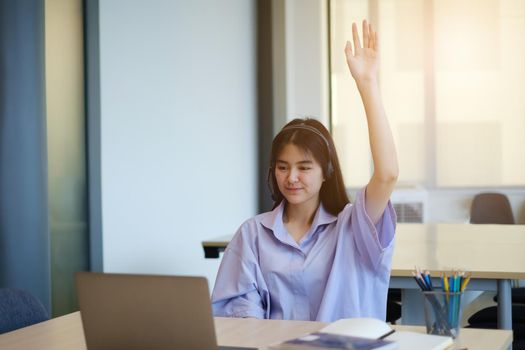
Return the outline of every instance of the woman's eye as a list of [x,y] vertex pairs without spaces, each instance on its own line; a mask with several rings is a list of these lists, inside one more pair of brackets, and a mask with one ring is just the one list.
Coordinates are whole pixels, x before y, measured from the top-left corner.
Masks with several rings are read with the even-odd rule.
[[306,171],[312,169],[309,167],[300,167],[299,169],[302,171]]
[[277,169],[281,171],[285,171],[286,169],[286,167],[284,166],[278,166]]

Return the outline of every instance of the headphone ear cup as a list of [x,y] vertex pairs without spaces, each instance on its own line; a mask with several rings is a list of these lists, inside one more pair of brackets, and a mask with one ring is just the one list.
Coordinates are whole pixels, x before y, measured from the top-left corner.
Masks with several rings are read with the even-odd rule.
[[327,178],[331,178],[332,177],[334,173],[334,169],[332,163],[333,162],[329,162],[327,166]]
[[271,197],[274,202],[276,199],[275,191],[273,183],[272,175],[274,171],[274,167],[272,166],[270,166],[268,170],[267,179],[267,185],[270,191]]

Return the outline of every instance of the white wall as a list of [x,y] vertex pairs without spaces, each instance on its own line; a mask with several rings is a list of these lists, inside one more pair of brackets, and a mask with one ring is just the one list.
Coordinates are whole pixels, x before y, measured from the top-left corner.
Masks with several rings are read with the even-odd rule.
[[153,0],[100,0],[101,136],[103,247],[104,271],[205,275],[213,285],[219,260],[204,260],[201,240],[235,232],[242,221],[256,213],[256,136],[255,5],[253,0]]

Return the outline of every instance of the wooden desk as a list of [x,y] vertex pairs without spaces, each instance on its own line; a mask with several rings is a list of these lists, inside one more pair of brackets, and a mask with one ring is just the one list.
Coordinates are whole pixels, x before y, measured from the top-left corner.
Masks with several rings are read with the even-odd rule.
[[[412,278],[411,273],[415,265],[430,271],[433,276],[438,276],[453,269],[460,269],[472,272],[472,277],[468,290],[497,291],[499,295],[498,312],[498,328],[503,329],[512,329],[511,279],[525,279],[525,225],[485,225],[463,224],[398,224],[396,232],[396,242],[393,258],[390,287],[403,289],[403,301],[402,318],[404,324],[423,324],[422,297],[415,282]],[[232,235],[202,242],[206,257],[219,257],[219,251],[223,251],[231,239]],[[435,285],[442,285],[436,277],[433,281]]]
[[[265,320],[229,318],[215,318],[215,326],[219,345],[255,347],[266,349],[268,345],[290,339],[306,333],[317,331],[326,324],[318,322]],[[79,311],[58,318],[8,333],[0,335],[0,350],[25,350],[29,349],[50,350],[75,349],[82,350],[86,349]],[[455,348],[463,348],[485,350],[505,349],[512,343],[512,331],[499,330],[462,329],[460,335],[455,344]],[[424,327],[392,326],[396,329],[424,332]]]

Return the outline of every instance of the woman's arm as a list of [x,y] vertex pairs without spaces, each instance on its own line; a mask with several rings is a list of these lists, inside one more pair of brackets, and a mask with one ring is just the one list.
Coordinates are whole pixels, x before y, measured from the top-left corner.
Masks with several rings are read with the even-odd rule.
[[364,19],[363,24],[363,45],[361,46],[356,24],[353,23],[352,28],[354,47],[347,41],[345,52],[348,66],[356,83],[364,105],[367,119],[370,144],[374,167],[374,172],[366,188],[365,203],[366,212],[375,224],[380,220],[396,183],[399,171],[396,152],[392,134],[381,99],[377,78],[379,65],[379,44],[377,34],[369,24]]

